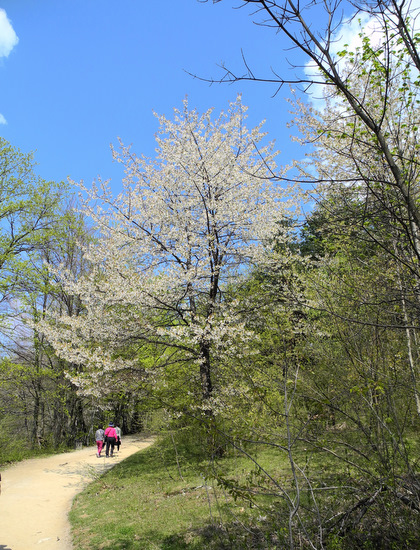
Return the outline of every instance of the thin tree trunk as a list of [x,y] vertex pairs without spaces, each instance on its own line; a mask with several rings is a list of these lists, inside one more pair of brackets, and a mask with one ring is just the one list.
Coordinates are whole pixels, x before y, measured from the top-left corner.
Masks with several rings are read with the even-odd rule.
[[204,401],[208,400],[212,394],[213,388],[212,386],[211,371],[210,352],[208,344],[205,343],[201,345],[201,356],[200,373],[202,392],[202,396]]
[[[413,354],[413,348],[412,333],[410,327],[409,319],[405,297],[405,295],[402,278],[399,265],[397,264],[398,283],[399,283],[404,320],[407,344],[408,358],[409,365],[416,405],[416,410],[418,415],[420,416],[420,397],[419,392],[417,388],[417,384],[416,367]],[[394,246],[396,248],[395,243]]]

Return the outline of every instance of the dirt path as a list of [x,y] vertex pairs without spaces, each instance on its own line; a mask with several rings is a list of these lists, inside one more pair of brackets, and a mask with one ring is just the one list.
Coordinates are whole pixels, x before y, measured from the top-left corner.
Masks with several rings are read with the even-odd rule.
[[3,470],[2,475],[0,503],[0,550],[69,550],[73,549],[70,533],[70,526],[67,518],[74,496],[82,490],[92,479],[139,450],[151,445],[152,440],[133,436],[122,437],[122,444],[119,452],[115,452],[113,458],[96,458],[96,446],[48,457],[27,460]]

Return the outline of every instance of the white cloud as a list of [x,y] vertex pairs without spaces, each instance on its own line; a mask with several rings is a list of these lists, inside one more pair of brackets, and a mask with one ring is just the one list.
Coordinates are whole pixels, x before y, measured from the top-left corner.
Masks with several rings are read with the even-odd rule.
[[343,49],[346,44],[348,51],[354,51],[362,46],[362,38],[359,36],[362,29],[364,34],[370,38],[371,44],[374,47],[380,44],[383,37],[382,27],[376,19],[368,16],[368,14],[361,14],[362,16],[355,17],[346,23],[342,24],[337,34],[337,39],[332,46],[332,53],[336,54],[338,52]]
[[[362,28],[364,35],[370,38],[371,47],[379,46],[384,38],[382,27],[378,20],[366,13],[358,13],[360,14],[348,18],[337,30],[334,41],[331,45],[331,52],[334,56],[339,52],[345,49],[349,52],[354,52],[362,46],[362,39],[360,35]],[[322,84],[317,84],[310,87],[311,100],[315,107],[322,109],[324,106],[323,93],[328,90]],[[420,6],[420,0],[413,0],[407,8],[410,12],[414,29],[418,30],[420,21],[417,18]],[[305,66],[304,70],[307,77],[320,80],[320,72],[311,59]]]
[[7,122],[4,116],[0,113],[0,124],[7,124]]
[[11,23],[8,18],[5,10],[0,7],[0,57],[8,57],[8,56],[12,50],[17,44],[19,40],[13,28]]
[[[368,14],[360,14],[358,17],[350,18],[340,26],[335,34],[335,39],[331,44],[330,51],[334,56],[339,52],[345,49],[350,52],[355,52],[357,48],[362,47],[362,40],[359,35],[362,28],[365,35],[370,37],[372,45],[379,44],[382,35],[379,25],[375,19],[368,16]],[[321,109],[325,106],[323,97],[325,92],[328,92],[328,88],[321,84],[315,84],[310,87],[309,91],[313,105],[317,108]],[[307,77],[321,80],[319,70],[311,59],[305,65],[304,70]]]

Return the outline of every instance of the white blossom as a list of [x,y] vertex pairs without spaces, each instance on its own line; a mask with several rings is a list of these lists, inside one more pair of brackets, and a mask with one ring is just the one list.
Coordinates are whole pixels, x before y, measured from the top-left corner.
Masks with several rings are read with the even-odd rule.
[[[189,362],[192,369],[201,368],[206,359],[203,354],[204,346],[212,353],[212,362],[247,353],[247,343],[254,335],[246,330],[237,312],[239,304],[226,302],[223,293],[229,284],[246,274],[249,267],[265,254],[265,245],[278,230],[278,223],[285,215],[289,206],[286,193],[277,182],[280,175],[274,159],[276,155],[272,143],[264,144],[266,136],[261,130],[262,124],[249,131],[245,125],[246,109],[239,98],[215,120],[211,109],[202,115],[189,109],[185,99],[182,110],[175,110],[174,121],[159,115],[160,129],[157,135],[156,158],[152,160],[134,154],[129,146],[111,150],[115,160],[125,166],[125,176],[121,193],[114,198],[108,182],[96,182],[90,189],[79,184],[86,197],[82,210],[93,219],[97,233],[96,243],[85,250],[85,257],[93,267],[89,274],[77,280],[63,270],[55,273],[70,294],[79,295],[84,307],[83,314],[73,317],[56,315],[42,324],[42,329],[60,356],[73,364],[83,365],[83,374],[71,380],[91,390],[107,375],[132,370],[164,373],[164,367],[177,361]],[[156,351],[153,357],[142,352],[146,345]]]

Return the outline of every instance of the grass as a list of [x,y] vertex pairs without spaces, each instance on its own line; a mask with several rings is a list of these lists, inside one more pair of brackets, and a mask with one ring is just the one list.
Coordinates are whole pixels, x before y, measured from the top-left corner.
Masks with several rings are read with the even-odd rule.
[[[238,499],[236,493],[230,494],[226,487],[211,486],[200,473],[209,466],[196,460],[184,461],[181,467],[162,442],[128,458],[87,487],[85,491],[76,497],[70,515],[75,546],[77,550],[135,549],[150,550],[154,549],[175,550],[223,549],[244,548],[239,530],[254,538],[261,535],[251,530],[247,531],[250,518],[260,514],[259,509]],[[250,465],[243,457],[231,457],[223,460],[223,467],[226,477],[230,471],[242,472],[245,477]],[[271,461],[270,456],[265,456],[266,461]]]
[[0,440],[0,467],[8,466],[11,464],[27,459],[45,456],[49,456],[71,450],[70,448],[63,445],[60,448],[56,449],[51,446],[47,447],[31,447],[26,441],[10,438],[6,444],[3,444]]
[[[160,440],[147,449],[129,457],[86,488],[75,500],[70,514],[75,550],[108,550],[112,549],[139,550],[241,550],[248,549],[269,550],[289,548],[287,523],[289,511],[282,491],[267,480],[262,471],[242,454],[231,454],[220,460],[209,464],[179,445],[176,454],[170,440]],[[337,550],[359,548],[393,549],[416,548],[419,541],[416,518],[402,507],[394,518],[395,501],[390,493],[385,492],[363,519],[366,523],[356,532],[348,534],[348,542],[332,533],[325,548]],[[303,446],[295,451],[295,459],[310,477],[324,519],[333,517],[344,507],[350,508],[364,496],[363,489],[365,481],[345,464],[322,452],[308,452]],[[271,448],[251,449],[252,456],[257,457],[260,466],[270,472],[292,498],[296,495],[286,455]],[[300,514],[310,529],[314,514],[311,493],[300,475]],[[396,526],[402,536],[413,537],[414,542],[386,546],[377,541],[388,528],[388,517],[393,520],[392,532]],[[358,542],[365,539],[372,525],[378,535],[370,533],[373,546],[369,547],[366,540],[361,547]],[[216,471],[223,474],[224,483],[219,484],[214,481]],[[253,497],[251,502],[246,496],[250,487]],[[407,512],[406,526],[400,525]],[[391,507],[389,513],[384,515],[389,503]],[[359,489],[350,486],[360,482]]]
[[[93,483],[75,499],[70,515],[76,550],[141,549],[182,550],[265,549],[288,548],[287,507],[279,489],[267,483],[267,479],[255,465],[242,454],[234,454],[210,464],[179,449],[176,455],[167,440],[158,442],[152,446],[126,459]],[[265,447],[263,450],[252,449],[252,455],[258,458],[259,465],[280,480],[283,487],[293,496],[293,485],[286,454]],[[347,476],[344,471],[334,471],[334,464],[323,453],[315,461],[324,480]],[[255,489],[252,503],[244,496],[251,483]],[[298,455],[299,463],[304,464],[309,459],[303,448]],[[224,484],[214,482],[215,471],[223,474]],[[301,493],[302,504],[310,504],[310,497],[306,491]]]

